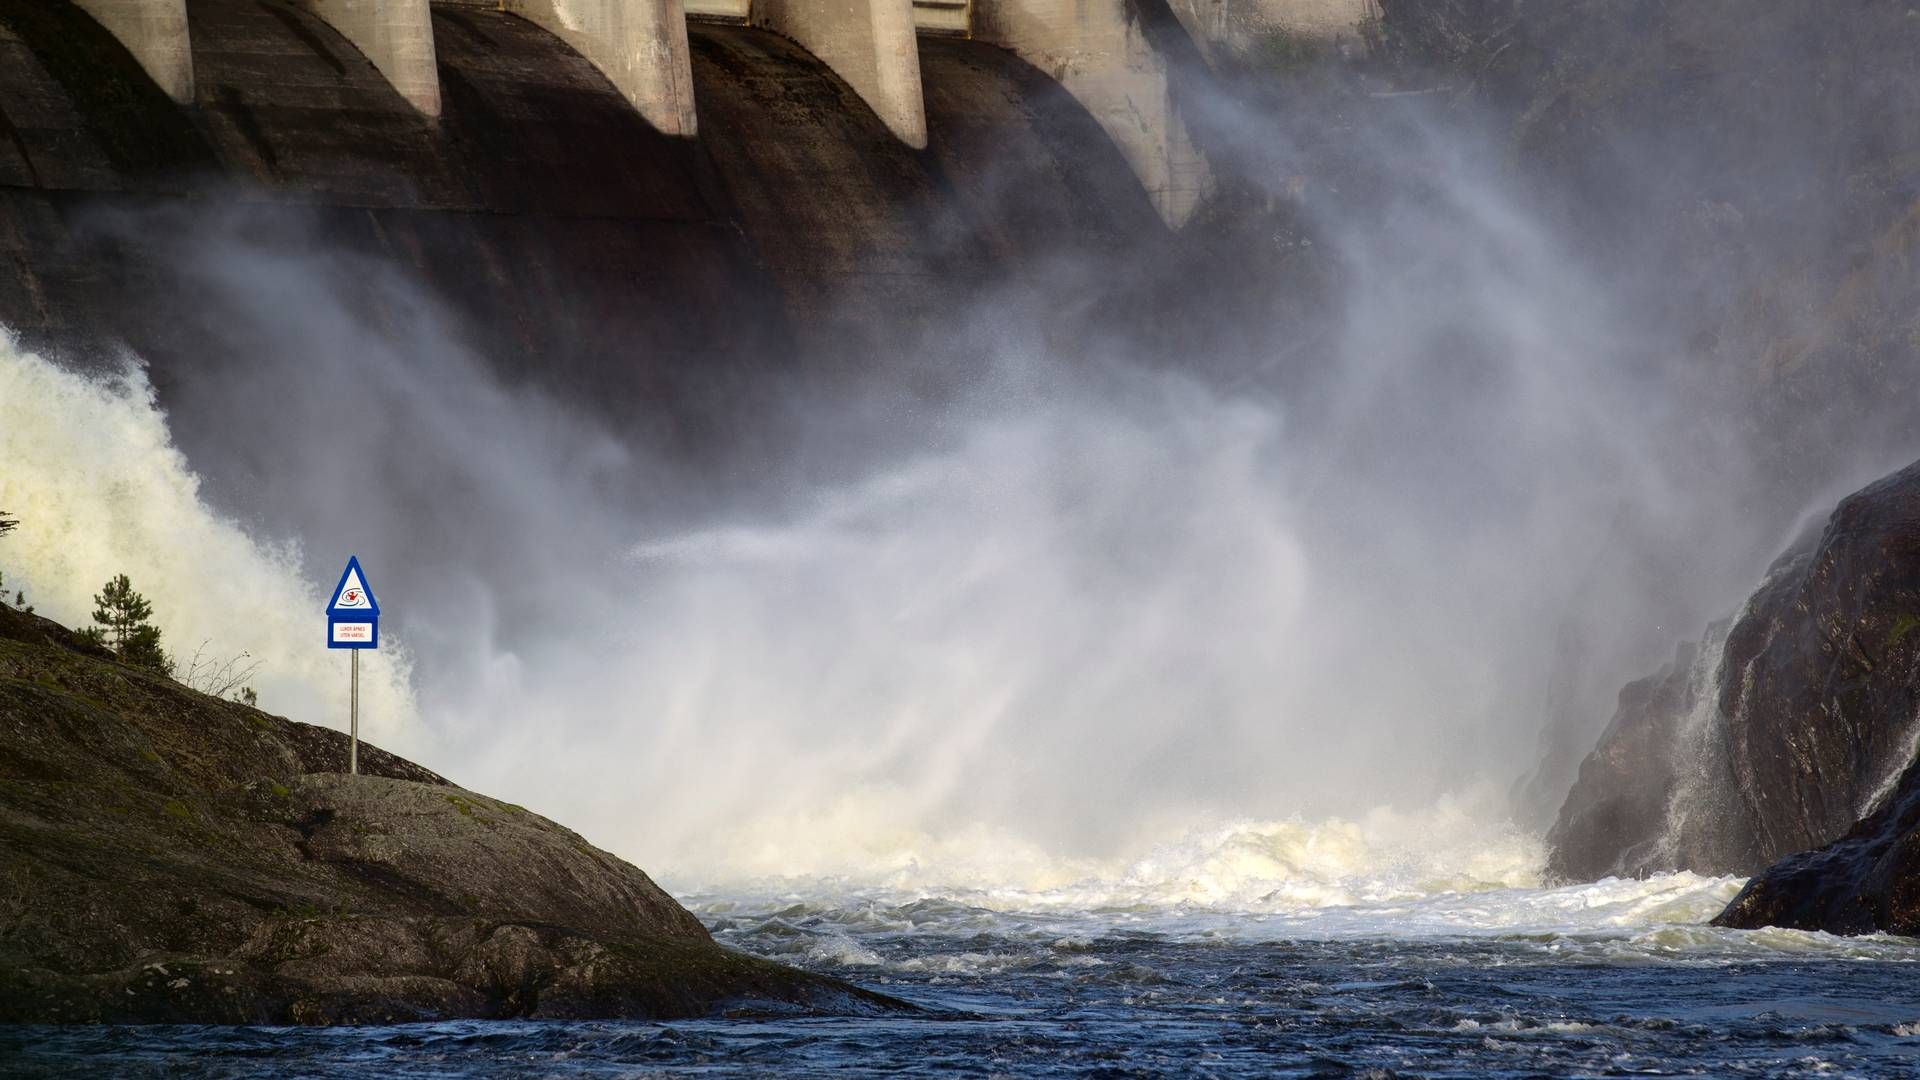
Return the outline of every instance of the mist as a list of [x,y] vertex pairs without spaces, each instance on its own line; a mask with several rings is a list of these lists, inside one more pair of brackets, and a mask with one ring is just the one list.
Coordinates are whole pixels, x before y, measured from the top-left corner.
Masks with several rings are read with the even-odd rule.
[[[731,448],[677,442],[671,400],[588,401],[501,343],[480,340],[402,265],[331,247],[293,208],[174,212],[101,221],[100,229],[166,233],[213,350],[165,376],[65,373],[18,349],[3,353],[9,437],[46,449],[48,424],[70,424],[101,443],[84,476],[9,465],[0,505],[100,540],[103,550],[77,563],[53,541],[4,552],[53,615],[83,621],[84,589],[123,567],[155,598],[171,642],[208,634],[263,658],[262,707],[340,727],[338,673],[321,661],[319,603],[348,553],[361,556],[402,653],[366,731],[458,782],[525,805],[676,881],[827,875],[973,884],[1055,883],[1141,865],[1185,837],[1359,832],[1389,860],[1504,838],[1486,880],[1520,883],[1539,863],[1507,792],[1539,763],[1542,730],[1560,713],[1597,730],[1618,687],[1739,603],[1802,511],[1757,499],[1748,422],[1697,387],[1684,344],[1642,313],[1644,282],[1626,282],[1505,166],[1483,117],[1383,104],[1338,132],[1293,128],[1224,95],[1199,102],[1227,186],[1255,192],[1278,224],[1255,268],[1202,257],[1125,272],[1069,254],[957,293],[913,357],[778,357],[718,431]],[[1841,490],[1897,459],[1901,447],[1876,442],[1844,457],[1816,487]],[[194,589],[240,565],[247,608]],[[88,517],[48,492],[119,491]],[[1311,275],[1310,317],[1274,283]],[[1167,321],[1114,314],[1144,296]],[[1337,139],[1338,168],[1313,165]]]

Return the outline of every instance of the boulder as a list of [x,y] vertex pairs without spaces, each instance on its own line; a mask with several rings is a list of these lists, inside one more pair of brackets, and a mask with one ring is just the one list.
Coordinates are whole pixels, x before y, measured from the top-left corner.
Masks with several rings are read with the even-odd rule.
[[1814,850],[1787,856],[1751,880],[1714,921],[1715,925],[1750,929],[1771,926],[1845,934],[1883,932],[1911,936],[1920,935],[1920,763],[1909,767],[1888,799],[1835,842]]

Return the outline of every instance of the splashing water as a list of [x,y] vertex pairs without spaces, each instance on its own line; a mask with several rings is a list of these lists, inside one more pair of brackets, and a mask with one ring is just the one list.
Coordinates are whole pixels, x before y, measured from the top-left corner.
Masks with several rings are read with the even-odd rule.
[[[1273,413],[1157,379],[1120,400],[1064,404],[1048,395],[969,427],[949,445],[817,499],[787,521],[669,531],[629,547],[604,588],[570,590],[577,620],[547,641],[460,641],[454,653],[488,655],[486,693],[476,695],[447,661],[417,708],[406,651],[383,649],[363,675],[368,737],[483,789],[522,799],[687,888],[751,888],[782,879],[931,894],[999,909],[1333,910],[1538,884],[1539,842],[1509,827],[1490,793],[1318,818],[1285,815],[1364,773],[1386,786],[1413,753],[1380,737],[1430,683],[1470,700],[1488,681],[1459,644],[1418,672],[1381,672],[1364,649],[1379,613],[1351,589],[1354,571],[1310,573],[1305,526],[1262,471],[1279,435]],[[324,582],[305,579],[296,547],[262,539],[209,507],[137,365],[100,380],[64,370],[9,343],[0,354],[0,446],[9,462],[0,501],[28,523],[0,552],[10,575],[55,619],[83,624],[96,583],[124,570],[154,602],[167,639],[260,658],[262,702],[297,719],[338,723],[344,687],[319,639]],[[1399,616],[1407,627],[1459,626],[1469,587],[1428,621]],[[438,639],[454,638],[474,621],[429,609]],[[476,728],[488,738],[457,743],[430,733]],[[521,447],[524,476],[550,467]],[[1333,589],[1358,613],[1334,618]]]
[[[1504,1075],[1606,1071],[1687,1060],[1727,1074],[1810,1075],[1912,1064],[1915,1009],[1899,1003],[1917,952],[1910,941],[1706,927],[1741,882],[1683,874],[1547,888],[1539,839],[1505,824],[1486,792],[1325,817],[1216,818],[1178,800],[1140,807],[1123,796],[1170,767],[1109,709],[1168,669],[1130,670],[1161,651],[1191,657],[1221,652],[1217,640],[1181,652],[1183,627],[1225,614],[1252,632],[1225,643],[1233,668],[1258,674],[1222,693],[1248,711],[1194,726],[1187,745],[1237,756],[1251,779],[1237,801],[1285,804],[1314,762],[1260,780],[1259,762],[1341,741],[1311,726],[1250,738],[1273,720],[1274,668],[1247,663],[1263,649],[1294,642],[1316,588],[1299,535],[1272,501],[1237,501],[1272,434],[1268,417],[1225,408],[1183,443],[1097,417],[1030,415],[976,431],[960,448],[839,493],[781,527],[695,528],[630,546],[622,581],[645,583],[656,619],[637,627],[588,607],[586,636],[604,646],[555,669],[533,652],[486,695],[424,700],[427,712],[531,711],[556,724],[572,757],[625,768],[628,785],[584,784],[542,808],[595,819],[625,855],[640,855],[637,834],[668,829],[666,877],[724,943],[875,986],[951,1013],[875,1029],[876,1021],[711,1021],[686,1024],[460,1024],[272,1034],[156,1028],[18,1033],[0,1038],[0,1052],[53,1076],[147,1067],[152,1075],[239,1075],[268,1066],[320,1077],[428,1067],[450,1075],[602,1075],[644,1063],[748,1076],[767,1067],[973,1070],[985,1058],[1010,1075],[1051,1075],[1067,1060],[1162,1072],[1205,1064],[1256,1071],[1315,1052],[1386,1069]],[[27,522],[0,550],[8,576],[56,619],[84,623],[95,583],[124,570],[153,600],[168,638],[261,656],[264,703],[310,721],[339,716],[341,684],[318,640],[324,585],[304,578],[298,553],[209,508],[138,366],[103,381],[64,371],[7,343],[0,350],[0,503]],[[435,765],[450,759],[494,780],[488,760],[513,757],[555,728],[493,729],[493,749],[466,755],[421,733],[406,656],[384,650],[367,688],[374,738]],[[1173,553],[1180,573],[1139,576],[1120,593],[1159,614],[1116,657],[1083,651],[1074,689],[1053,688],[1036,653],[1061,636],[1096,640],[1101,615],[1075,605],[1072,584],[1090,574],[1106,589]],[[1045,830],[968,811],[1017,796],[1025,782],[1087,815],[1113,811],[1110,850],[1063,854]],[[1098,544],[1105,526],[1059,507],[1090,502],[1129,525],[1143,493],[1176,499],[1151,558],[1066,558]],[[988,544],[872,545],[898,523],[951,518],[955,490],[972,517],[1026,505]],[[772,738],[754,714],[787,706],[774,691],[825,665],[820,695],[797,706],[807,725],[847,721],[852,738]],[[666,719],[637,757],[619,725],[560,724],[587,699]],[[1026,756],[1016,782],[980,792],[984,767],[1005,763],[988,736]],[[1033,485],[1006,485],[1004,464],[1052,455],[1066,462]],[[780,636],[769,612],[813,612],[826,637]],[[1036,693],[1067,723],[1033,732],[1013,704]],[[1193,716],[1179,695],[1130,705],[1145,714]],[[1167,542],[1195,512],[1211,547]],[[968,615],[999,589],[997,636]],[[830,663],[848,649],[885,656],[894,668]],[[1219,491],[1181,490],[1186,475],[1227,478]],[[631,822],[636,786],[659,819]],[[1260,577],[1206,572],[1220,565],[1259,565]],[[1314,716],[1341,703],[1291,699]],[[1105,446],[1105,469],[1088,467],[1087,449]],[[997,699],[996,723],[970,719]],[[928,581],[929,564],[964,572]],[[1204,754],[1184,778],[1208,779]],[[1080,762],[1093,776],[1049,773]],[[754,678],[729,678],[745,655]]]
[[[300,575],[295,546],[261,538],[206,506],[198,477],[174,445],[143,370],[131,361],[110,377],[90,379],[29,353],[0,331],[0,505],[23,522],[0,546],[0,565],[9,595],[19,589],[39,613],[74,628],[90,624],[94,591],[115,574],[125,573],[154,606],[154,620],[182,672],[194,652],[220,660],[245,653],[262,664],[252,681],[263,708],[309,722],[345,727],[349,691],[344,655],[323,649],[325,593]],[[416,711],[405,644],[391,643],[363,662],[361,677],[363,736],[403,752],[411,745]]]

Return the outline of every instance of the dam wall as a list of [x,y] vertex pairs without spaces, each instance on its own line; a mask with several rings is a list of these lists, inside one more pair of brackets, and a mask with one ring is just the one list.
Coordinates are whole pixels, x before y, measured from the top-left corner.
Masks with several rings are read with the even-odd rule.
[[762,28],[792,40],[846,83],[894,137],[915,151],[928,146],[924,39],[963,37],[1004,48],[1063,85],[1116,144],[1166,224],[1182,226],[1211,188],[1211,173],[1184,120],[1176,66],[1203,69],[1218,49],[1247,53],[1273,33],[1329,41],[1356,34],[1375,15],[1374,0],[685,0],[575,0],[261,0],[250,15],[200,0],[46,0],[52,9],[77,4],[124,48],[163,92],[181,104],[198,104],[197,82],[206,80],[203,21],[233,24],[250,20],[263,27],[236,50],[229,32],[211,51],[224,55],[246,52],[270,76],[274,64],[306,65],[304,55],[274,52],[269,20],[293,26],[314,17],[345,42],[351,60],[324,45],[337,66],[366,62],[421,116],[438,118],[444,94],[438,10],[502,11],[539,26],[593,65],[655,130],[670,137],[696,137],[700,112],[687,17]]
[[910,0],[757,0],[748,12],[752,23],[788,36],[829,67],[852,87],[899,139],[917,150],[926,147],[927,137],[913,4]]
[[1003,46],[1057,80],[1082,103],[1120,149],[1165,221],[1178,227],[1189,219],[1209,186],[1208,169],[1183,122],[1170,85],[1168,58],[1149,38],[1150,16],[1137,0],[1081,0],[1067,5],[1054,0],[972,0],[973,38]]
[[159,87],[176,102],[192,101],[194,88],[188,25],[184,0],[74,0],[78,5],[111,33]]
[[1364,47],[1367,34],[1383,18],[1379,0],[1169,0],[1172,10],[1200,50],[1211,60],[1259,60],[1262,54],[1286,54],[1326,47],[1345,48]]
[[667,135],[694,135],[696,122],[688,57],[684,14],[679,0],[502,0],[501,7],[551,32],[593,63],[654,127]]
[[929,334],[1018,273],[1062,260],[1102,266],[1165,242],[1168,234],[1125,158],[1076,98],[1044,73],[1004,49],[958,36],[920,39],[926,148],[904,142],[850,83],[794,39],[754,25],[695,22],[686,32],[693,137],[654,125],[595,60],[534,21],[490,5],[430,5],[441,109],[431,115],[314,5],[273,0],[187,0],[195,81],[193,103],[178,105],[108,27],[71,4],[0,0],[0,281],[0,323],[67,357],[107,358],[123,343],[150,360],[163,396],[171,381],[211,376],[264,350],[304,346],[255,338],[221,292],[239,279],[229,241],[330,265],[363,290],[364,320],[400,324],[414,316],[370,268],[389,267],[453,307],[476,348],[503,371],[619,416],[671,414],[669,439],[700,438],[703,419],[770,389],[770,376],[830,379],[917,354]]
[[427,0],[306,0],[310,9],[356,47],[406,100],[425,115],[438,116],[441,104],[431,19]]

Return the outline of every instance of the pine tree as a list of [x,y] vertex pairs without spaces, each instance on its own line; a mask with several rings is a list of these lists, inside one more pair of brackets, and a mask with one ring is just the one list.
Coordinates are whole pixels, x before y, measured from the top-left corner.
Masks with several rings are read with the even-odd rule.
[[[10,519],[5,511],[0,511],[0,536],[4,536],[18,525],[18,520]],[[23,591],[17,597],[16,607],[25,608]],[[5,603],[4,593],[0,593],[0,605]],[[0,573],[0,586],[4,586],[4,575]]]
[[174,672],[174,663],[160,646],[161,632],[148,623],[134,629],[125,645],[120,651],[120,657],[124,662],[156,671],[170,678]]
[[112,649],[122,661],[171,675],[174,665],[161,647],[161,632],[147,621],[153,612],[150,602],[134,590],[127,575],[121,574],[109,581],[95,597],[96,608],[92,617],[100,626],[94,638]]

